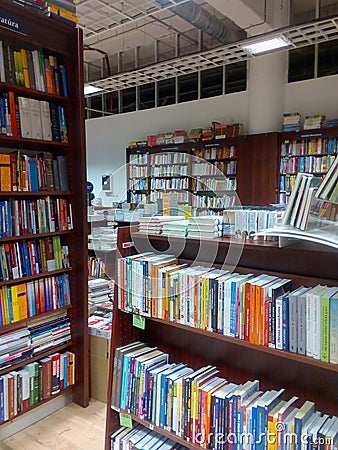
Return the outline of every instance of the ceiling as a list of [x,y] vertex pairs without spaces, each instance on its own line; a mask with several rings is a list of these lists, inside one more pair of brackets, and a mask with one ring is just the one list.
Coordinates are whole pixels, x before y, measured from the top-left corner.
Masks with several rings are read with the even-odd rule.
[[[314,18],[316,0],[293,0],[290,13],[289,0],[127,0],[75,0],[79,21],[84,33],[84,45],[91,49],[84,52],[86,82],[96,80],[125,72],[171,60],[203,52],[215,51],[249,36],[265,33],[286,26],[289,22],[290,15],[303,17],[308,20]],[[338,0],[321,0],[321,6],[333,14],[338,12]]]

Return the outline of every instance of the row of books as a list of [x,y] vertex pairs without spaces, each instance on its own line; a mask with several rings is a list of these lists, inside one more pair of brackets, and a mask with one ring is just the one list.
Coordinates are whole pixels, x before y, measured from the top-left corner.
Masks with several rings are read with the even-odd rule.
[[237,147],[233,145],[228,146],[224,145],[220,146],[216,146],[212,145],[212,146],[194,150],[193,152],[193,156],[201,158],[205,160],[214,159],[221,160],[219,159],[235,158],[237,155]]
[[231,174],[235,175],[237,167],[237,161],[221,162],[217,162],[214,164],[206,163],[200,162],[193,164],[192,171],[192,175],[215,175],[215,176],[223,174]]
[[338,287],[332,288],[321,286],[291,290],[291,280],[265,274],[259,275],[233,273],[204,266],[190,267],[186,264],[181,264],[171,255],[141,254],[118,260],[118,271],[120,283],[118,294],[118,304],[120,309],[178,323],[245,340],[252,343],[291,352],[302,354],[334,364],[338,363],[338,350],[335,339],[337,328]]
[[163,153],[151,154],[150,157],[150,165],[157,165],[178,164],[183,164],[188,163],[190,159],[190,155],[186,153],[176,152],[165,152],[167,153],[161,152]]
[[54,158],[51,152],[23,154],[21,150],[17,150],[19,151],[7,154],[2,152],[0,155],[0,185],[2,191],[25,191],[29,192],[46,191],[68,191],[69,187],[68,183],[67,164],[65,156],[58,155]]
[[0,377],[0,424],[13,419],[19,414],[27,411],[41,402],[51,398],[62,390],[67,388],[75,383],[75,354],[71,352],[55,353],[36,362],[33,362],[24,366],[18,370],[12,371]]
[[[183,192],[176,192],[171,194],[173,200],[176,204],[181,203],[185,203],[187,204],[189,200],[189,192],[185,191],[181,191]],[[153,203],[160,202],[164,201],[163,200],[163,196],[165,196],[165,193],[158,191],[151,191],[149,197],[149,201]],[[160,210],[163,210],[162,206],[161,208],[160,206]]]
[[186,165],[182,166],[178,165],[173,165],[169,164],[167,165],[163,165],[151,166],[151,171],[150,176],[183,176],[188,175],[188,166]]
[[131,153],[129,156],[129,164],[146,165],[147,165],[148,157],[148,155],[147,154],[139,153]]
[[191,189],[194,191],[212,191],[216,195],[217,191],[227,191],[236,189],[236,179],[229,179],[224,176],[224,179],[216,178],[202,178],[198,177],[192,179],[192,184]]
[[322,173],[326,173],[327,171],[334,161],[336,155],[325,155],[321,156],[303,156],[288,158],[281,158],[280,165],[280,173],[283,174],[287,173],[291,174],[295,174],[298,172]]
[[170,439],[150,430],[144,426],[139,424],[132,428],[122,427],[110,436],[111,442],[111,450],[119,450],[123,448],[128,448],[140,450],[184,450],[188,447],[176,443]]
[[14,285],[2,286],[0,290],[0,325],[7,325],[27,318],[36,316],[45,312],[52,311],[70,305],[71,301],[70,292],[70,287],[68,274],[60,274],[62,275],[53,276]]
[[7,242],[0,245],[0,281],[14,280],[29,276],[62,269],[69,266],[69,251],[67,245],[61,245],[60,235],[46,238],[26,241]]
[[59,64],[57,56],[49,53],[49,51],[38,49],[33,50],[24,48],[15,48],[11,43],[4,41],[0,41],[0,81],[14,84],[28,88],[54,94],[68,96],[68,88],[66,68],[64,64]]
[[186,138],[186,131],[184,130],[177,130],[173,132],[172,131],[168,131],[163,133],[159,133],[156,135],[151,135],[147,136],[147,146],[153,146],[171,144],[176,144],[185,142]]
[[10,237],[43,233],[72,230],[73,226],[71,204],[68,203],[67,199],[50,197],[49,196],[39,199],[13,199],[4,201],[0,201],[0,237]]
[[146,178],[138,178],[134,179],[130,179],[129,182],[129,189],[134,190],[148,190],[149,188],[148,183],[148,179]]
[[338,155],[336,157],[319,187],[315,195],[318,198],[338,203]]
[[284,132],[295,131],[299,131],[301,126],[300,124],[301,116],[300,114],[296,112],[297,113],[284,113],[283,116],[283,130]]
[[305,139],[291,140],[287,140],[282,143],[281,148],[281,156],[292,156],[313,155],[330,154],[338,152],[338,139],[334,137],[323,138],[319,137],[320,138]]
[[[133,204],[143,204],[147,203],[148,196],[147,194],[131,192],[129,193],[130,197],[130,203]],[[153,199],[152,201],[154,201]]]
[[129,165],[129,178],[144,178],[149,176],[148,171],[148,169],[146,165]]
[[99,257],[93,256],[89,256],[88,261],[88,275],[91,277],[104,277],[105,275],[105,265],[106,267],[105,261],[104,261]]
[[240,384],[229,380],[221,375],[217,366],[208,365],[195,370],[183,363],[170,363],[168,354],[141,342],[135,342],[116,349],[114,357],[112,407],[121,411],[133,414],[195,445],[216,450],[247,450],[282,449],[291,448],[298,450],[304,448],[303,442],[311,446],[316,444],[317,437],[322,437],[323,423],[327,422],[324,438],[328,437],[328,442],[332,444],[337,442],[338,430],[338,418],[318,411],[314,402],[307,400],[303,403],[295,396],[285,399],[287,393],[282,389],[261,390],[259,380],[249,380]]
[[183,220],[185,216],[163,215],[156,215],[148,217],[141,217],[139,220],[139,232],[143,233],[156,234],[161,234],[163,229],[164,224],[172,221],[176,221]]
[[257,234],[262,230],[273,227],[281,217],[284,211],[284,206],[281,207],[275,206],[268,207],[264,206],[248,206],[235,207],[227,209],[223,212],[225,222],[231,225],[234,225],[232,232],[236,237],[245,239],[249,238],[258,239]]
[[287,203],[289,198],[288,196],[289,196],[293,189],[295,185],[296,178],[297,174],[284,174],[280,176],[280,188],[281,194],[282,196],[286,196],[287,200],[286,202],[281,201],[280,203]]
[[194,195],[192,198],[192,206],[195,208],[227,208],[236,205],[236,199],[235,195],[225,194],[221,196],[217,195],[217,196],[204,195],[200,194],[201,195]]
[[155,179],[151,179],[150,186],[151,189],[188,189],[189,183],[188,178],[175,178],[165,179],[157,178]]

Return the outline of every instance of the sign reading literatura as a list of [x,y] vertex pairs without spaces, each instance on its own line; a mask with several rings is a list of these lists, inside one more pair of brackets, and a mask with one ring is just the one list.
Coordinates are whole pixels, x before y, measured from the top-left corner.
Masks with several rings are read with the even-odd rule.
[[0,27],[6,28],[21,34],[27,35],[26,28],[26,24],[24,21],[17,17],[13,15],[5,13],[0,10]]

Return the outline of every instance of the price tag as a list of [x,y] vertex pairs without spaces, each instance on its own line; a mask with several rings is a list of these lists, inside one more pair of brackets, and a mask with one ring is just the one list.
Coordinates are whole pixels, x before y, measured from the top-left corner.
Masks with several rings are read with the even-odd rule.
[[140,329],[144,330],[145,328],[145,318],[136,314],[134,314],[133,317],[133,326]]
[[121,411],[119,414],[120,426],[131,428],[132,428],[132,419],[130,415],[125,413],[121,413]]

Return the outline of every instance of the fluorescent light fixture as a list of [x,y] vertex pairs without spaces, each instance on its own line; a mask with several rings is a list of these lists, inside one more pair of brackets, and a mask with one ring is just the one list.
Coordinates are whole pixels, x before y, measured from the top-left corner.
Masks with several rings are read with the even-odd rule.
[[85,85],[84,88],[84,95],[87,95],[102,91],[103,90],[102,88],[91,85]]
[[291,42],[289,41],[283,36],[284,37],[277,37],[271,38],[264,40],[259,41],[261,42],[254,42],[250,44],[244,45],[242,47],[244,50],[253,55],[255,55],[275,50],[286,47],[291,46]]

